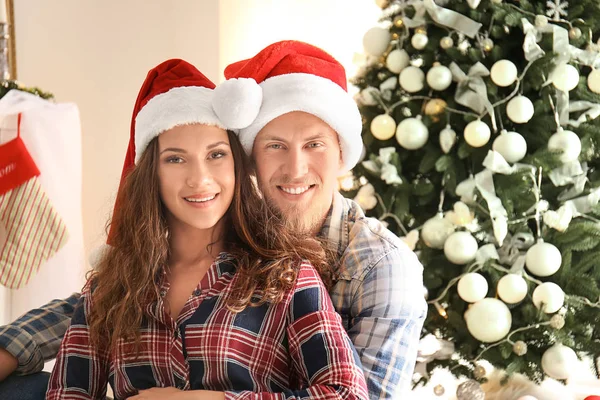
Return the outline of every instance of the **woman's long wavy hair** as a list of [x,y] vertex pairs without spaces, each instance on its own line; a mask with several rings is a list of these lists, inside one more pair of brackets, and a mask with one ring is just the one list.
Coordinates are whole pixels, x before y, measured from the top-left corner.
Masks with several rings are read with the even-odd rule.
[[[88,284],[92,287],[91,310],[88,321],[92,343],[100,350],[115,350],[119,338],[132,343],[138,353],[140,341],[140,328],[148,306],[158,301],[163,269],[168,268],[170,253],[165,207],[160,197],[158,174],[159,149],[158,138],[154,138],[142,155],[137,165],[128,176],[118,194],[119,204],[107,226],[111,231],[111,246],[88,277]],[[330,263],[321,242],[307,233],[293,232],[286,228],[285,218],[266,204],[259,193],[252,177],[251,165],[235,134],[227,132],[235,164],[235,189],[232,203],[224,217],[231,221],[224,226],[233,226],[223,238],[226,250],[236,256],[237,266],[235,285],[230,292],[235,294],[226,300],[231,311],[238,312],[249,306],[255,306],[270,302],[278,302],[294,285],[301,260],[312,262],[328,289],[334,282],[334,268]]]

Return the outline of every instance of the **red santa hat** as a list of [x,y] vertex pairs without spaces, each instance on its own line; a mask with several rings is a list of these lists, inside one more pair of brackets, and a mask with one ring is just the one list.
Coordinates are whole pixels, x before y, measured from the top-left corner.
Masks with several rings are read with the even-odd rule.
[[281,41],[268,46],[250,59],[237,62],[226,67],[225,72],[226,81],[215,89],[213,108],[223,123],[236,131],[246,152],[250,155],[256,135],[264,126],[277,117],[293,111],[303,111],[319,117],[338,133],[340,141],[344,165],[348,169],[354,168],[359,159],[363,148],[361,135],[362,121],[357,105],[347,91],[346,75],[343,66],[330,55],[321,49],[306,43],[295,41]]
[[[212,100],[215,84],[205,76],[195,67],[184,60],[176,59],[170,59],[160,64],[149,71],[137,97],[133,112],[130,133],[130,139],[125,159],[118,193],[115,205],[115,211],[119,206],[120,202],[121,190],[126,178],[138,161],[152,139],[162,133],[176,126],[197,123],[217,126],[226,129],[212,109]],[[113,234],[112,228],[109,233],[107,241],[110,245]],[[97,260],[101,253],[91,256]]]

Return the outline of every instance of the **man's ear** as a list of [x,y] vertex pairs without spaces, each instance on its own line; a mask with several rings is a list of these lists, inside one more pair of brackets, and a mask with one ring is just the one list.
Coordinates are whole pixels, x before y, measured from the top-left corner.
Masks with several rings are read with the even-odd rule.
[[345,166],[343,160],[342,152],[340,151],[339,165],[338,172],[339,176],[345,175],[348,171],[349,172],[347,168]]

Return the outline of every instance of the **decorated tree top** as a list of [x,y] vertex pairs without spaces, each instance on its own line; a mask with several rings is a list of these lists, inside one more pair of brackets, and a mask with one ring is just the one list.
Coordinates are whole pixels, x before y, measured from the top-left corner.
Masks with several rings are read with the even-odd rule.
[[384,221],[416,251],[425,268],[424,277],[429,310],[423,333],[453,343],[456,353],[450,358],[432,354],[422,377],[437,366],[448,367],[456,376],[485,377],[478,361],[486,360],[510,374],[519,372],[538,382],[546,376],[566,380],[578,355],[600,356],[600,328],[595,321],[600,314],[600,180],[600,85],[600,4],[595,0],[580,0],[570,6],[565,1],[503,0],[448,0],[378,1],[384,12],[379,25],[364,34],[365,64],[354,82],[361,90],[357,97],[364,122],[365,157],[342,186],[369,214]]

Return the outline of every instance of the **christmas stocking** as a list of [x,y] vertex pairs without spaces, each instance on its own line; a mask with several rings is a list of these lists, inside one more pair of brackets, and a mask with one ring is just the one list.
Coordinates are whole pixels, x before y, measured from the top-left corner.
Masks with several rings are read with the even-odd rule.
[[39,171],[20,137],[20,115],[17,138],[0,145],[0,284],[15,289],[23,287],[37,272],[42,264],[56,253],[66,242],[68,238],[66,226],[52,206],[38,179]]

